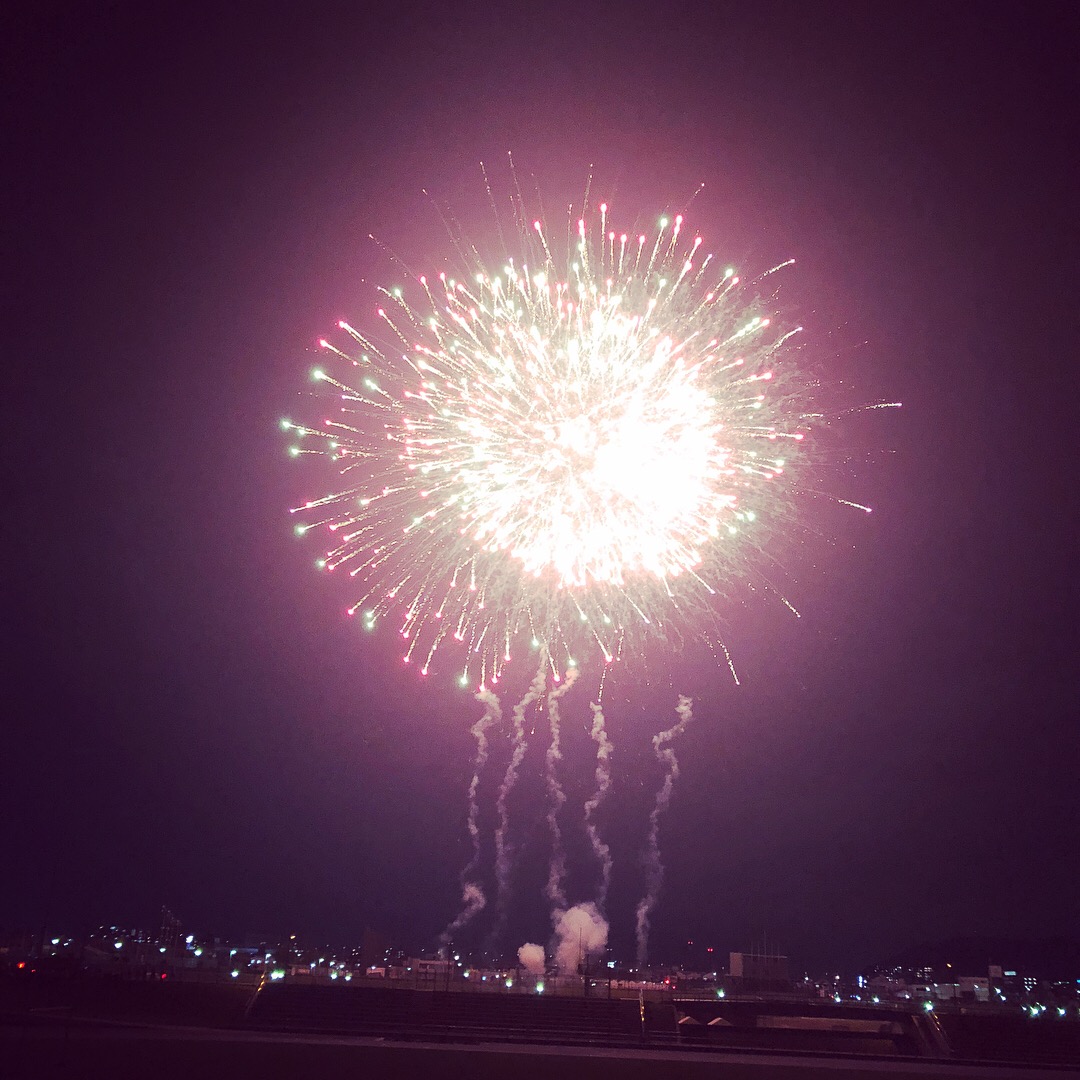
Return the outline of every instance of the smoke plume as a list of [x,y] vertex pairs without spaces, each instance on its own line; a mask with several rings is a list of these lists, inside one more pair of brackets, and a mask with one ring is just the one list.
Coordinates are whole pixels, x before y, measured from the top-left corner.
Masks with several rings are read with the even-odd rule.
[[486,905],[486,897],[480,885],[474,882],[466,881],[462,887],[462,908],[459,914],[447,927],[439,937],[440,945],[443,949],[450,943],[454,934],[469,923]]
[[605,911],[613,864],[610,848],[601,838],[593,816],[606,796],[611,784],[611,768],[610,761],[612,746],[605,729],[605,719],[600,703],[589,703],[594,716],[590,735],[597,744],[597,761],[595,775],[596,791],[584,804],[585,827],[592,849],[600,865],[601,877],[597,893],[596,906],[601,913]]
[[484,707],[483,713],[471,730],[477,744],[474,760],[474,771],[468,790],[468,807],[467,826],[472,844],[472,857],[463,869],[460,876],[462,891],[462,908],[458,915],[440,935],[440,943],[444,946],[448,944],[453,934],[469,923],[486,905],[486,898],[480,885],[469,879],[479,865],[481,852],[478,821],[479,809],[477,794],[482,771],[488,759],[489,748],[487,733],[489,727],[500,720],[502,715],[501,705],[496,695],[489,689],[483,688],[474,696]]
[[558,776],[558,765],[562,758],[560,746],[560,725],[559,700],[572,688],[578,677],[578,668],[569,667],[563,684],[548,694],[548,708],[551,736],[551,741],[545,756],[546,770],[545,775],[549,801],[547,819],[552,841],[552,850],[548,881],[545,887],[545,895],[551,906],[552,918],[557,910],[565,909],[567,903],[564,886],[566,871],[566,855],[563,847],[558,815],[566,800]]
[[654,808],[650,816],[650,826],[644,859],[646,878],[646,893],[638,905],[636,915],[637,966],[641,969],[646,963],[651,914],[656,905],[663,879],[663,870],[659,848],[659,819],[668,807],[674,785],[679,775],[678,759],[669,744],[683,732],[692,719],[692,699],[680,694],[676,710],[678,721],[673,727],[656,735],[653,739],[654,752],[665,771],[664,780],[657,794]]
[[601,955],[606,948],[608,935],[608,923],[595,904],[587,902],[556,913],[553,947],[555,964],[560,974],[569,975],[578,973],[580,965],[591,957]]
[[519,962],[524,969],[534,976],[543,976],[545,972],[545,952],[543,947],[537,944],[527,943],[519,948],[517,954]]
[[520,766],[526,750],[525,713],[528,707],[543,695],[546,683],[548,660],[546,653],[541,655],[538,671],[525,696],[514,708],[512,714],[513,729],[511,758],[499,791],[496,807],[498,822],[495,834],[495,862],[497,897],[497,921],[488,941],[493,944],[501,932],[505,921],[509,890],[512,850],[508,841],[509,821],[509,796],[516,783]]

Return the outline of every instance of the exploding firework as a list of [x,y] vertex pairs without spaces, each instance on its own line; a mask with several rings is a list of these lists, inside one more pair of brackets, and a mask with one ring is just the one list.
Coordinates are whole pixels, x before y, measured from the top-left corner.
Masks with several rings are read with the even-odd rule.
[[295,508],[301,534],[315,530],[328,541],[318,565],[352,579],[355,600],[348,610],[369,629],[392,617],[405,643],[404,659],[427,673],[438,653],[454,650],[462,684],[494,685],[517,648],[530,646],[549,658],[554,677],[592,651],[609,664],[629,645],[652,638],[709,637],[717,598],[749,580],[763,542],[785,522],[787,459],[809,430],[805,403],[785,374],[794,327],[780,326],[758,295],[768,274],[745,287],[733,269],[718,266],[680,216],[662,218],[649,234],[616,231],[604,203],[570,216],[562,259],[540,220],[516,229],[520,249],[491,271],[478,264],[420,277],[408,287],[382,289],[372,328],[361,331],[341,321],[339,339],[320,341],[328,362],[313,372],[327,410],[320,424],[283,421],[295,455],[324,454],[339,475],[331,492]]

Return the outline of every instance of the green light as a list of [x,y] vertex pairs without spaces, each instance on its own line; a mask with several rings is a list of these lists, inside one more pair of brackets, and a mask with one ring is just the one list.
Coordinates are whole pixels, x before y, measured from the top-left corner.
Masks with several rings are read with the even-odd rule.
[[301,452],[299,448],[294,446],[289,448],[289,452],[292,457],[298,457]]

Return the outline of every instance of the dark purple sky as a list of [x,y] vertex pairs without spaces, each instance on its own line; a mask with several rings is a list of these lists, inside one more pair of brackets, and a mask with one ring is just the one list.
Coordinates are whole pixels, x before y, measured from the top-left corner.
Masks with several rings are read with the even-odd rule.
[[[729,4],[502,6],[398,4],[199,17],[182,5],[44,5],[6,19],[5,376],[5,713],[0,811],[0,926],[152,921],[163,902],[195,928],[355,938],[366,923],[425,946],[455,912],[475,704],[446,679],[422,684],[398,663],[394,635],[365,637],[340,615],[347,597],[311,569],[312,549],[293,538],[286,508],[319,482],[288,460],[276,420],[294,410],[316,339],[342,317],[365,319],[380,255],[365,238],[373,231],[418,266],[438,258],[446,242],[421,188],[435,192],[479,240],[491,226],[477,162],[514,157],[555,205],[580,195],[591,163],[597,192],[634,218],[680,204],[704,180],[693,220],[725,260],[762,269],[793,254],[822,372],[853,400],[903,399],[905,409],[851,425],[852,447],[871,452],[844,492],[877,510],[827,519],[837,544],[789,552],[801,622],[768,605],[742,613],[731,640],[744,685],[709,667],[650,665],[650,686],[627,679],[607,702],[618,753],[606,825],[617,859],[611,914],[616,952],[629,955],[647,812],[659,776],[647,739],[670,719],[677,689],[698,696],[698,720],[678,746],[683,772],[662,837],[668,877],[654,924],[654,955],[677,957],[686,938],[727,951],[767,935],[809,965],[868,963],[916,941],[970,933],[1077,936],[1078,713],[1076,687],[1076,382],[1075,127],[1077,18],[1070,4],[975,9],[939,5]],[[524,851],[508,946],[546,933],[537,891],[545,857],[537,750],[526,758],[518,817]],[[587,790],[586,699],[566,698],[571,795]]]

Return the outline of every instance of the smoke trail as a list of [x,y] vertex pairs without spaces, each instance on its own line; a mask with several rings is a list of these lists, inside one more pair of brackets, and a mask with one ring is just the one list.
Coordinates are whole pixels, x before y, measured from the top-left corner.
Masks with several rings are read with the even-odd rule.
[[519,768],[526,749],[525,714],[527,707],[543,695],[546,683],[548,659],[546,653],[542,653],[536,676],[522,700],[514,707],[512,715],[513,728],[511,757],[499,793],[496,806],[498,822],[495,834],[495,862],[497,897],[497,922],[489,937],[489,945],[493,944],[502,930],[505,922],[508,897],[512,852],[507,836],[509,828],[509,796],[516,783]]
[[486,905],[486,898],[480,885],[469,879],[479,865],[481,852],[478,821],[479,811],[477,793],[481,774],[488,758],[487,729],[502,718],[501,705],[497,696],[488,688],[481,688],[474,697],[485,707],[483,713],[471,730],[477,744],[474,760],[474,771],[468,790],[468,807],[467,826],[472,844],[472,857],[460,873],[462,892],[462,909],[439,937],[440,944],[445,947],[451,939],[453,934],[469,923]]
[[669,805],[674,784],[680,774],[675,752],[668,744],[685,730],[692,718],[692,699],[684,695],[679,695],[676,712],[680,720],[673,727],[656,735],[653,739],[654,753],[666,771],[663,783],[658,791],[654,808],[650,816],[650,828],[644,860],[646,875],[646,893],[637,907],[636,918],[637,967],[642,968],[646,961],[651,914],[657,902],[663,879],[663,867],[660,859],[659,842],[659,819]]
[[563,684],[548,694],[548,707],[551,735],[551,742],[545,756],[546,768],[545,776],[549,800],[547,819],[552,839],[552,850],[548,881],[545,887],[545,895],[551,905],[553,925],[557,914],[567,907],[564,885],[566,870],[566,856],[562,843],[561,832],[558,822],[558,813],[567,800],[558,778],[557,766],[562,759],[560,744],[560,717],[558,701],[571,689],[578,677],[578,668],[569,667]]
[[597,702],[589,704],[593,714],[591,736],[597,744],[597,762],[595,774],[596,790],[584,805],[585,828],[594,853],[600,865],[601,877],[596,899],[596,907],[601,913],[605,911],[613,864],[610,848],[601,838],[593,816],[606,796],[611,783],[610,757],[613,749],[604,726],[605,720],[601,705]]
[[469,923],[486,905],[486,898],[483,890],[477,882],[465,881],[462,887],[462,909],[458,915],[439,936],[440,949],[445,950],[452,940],[454,934]]

